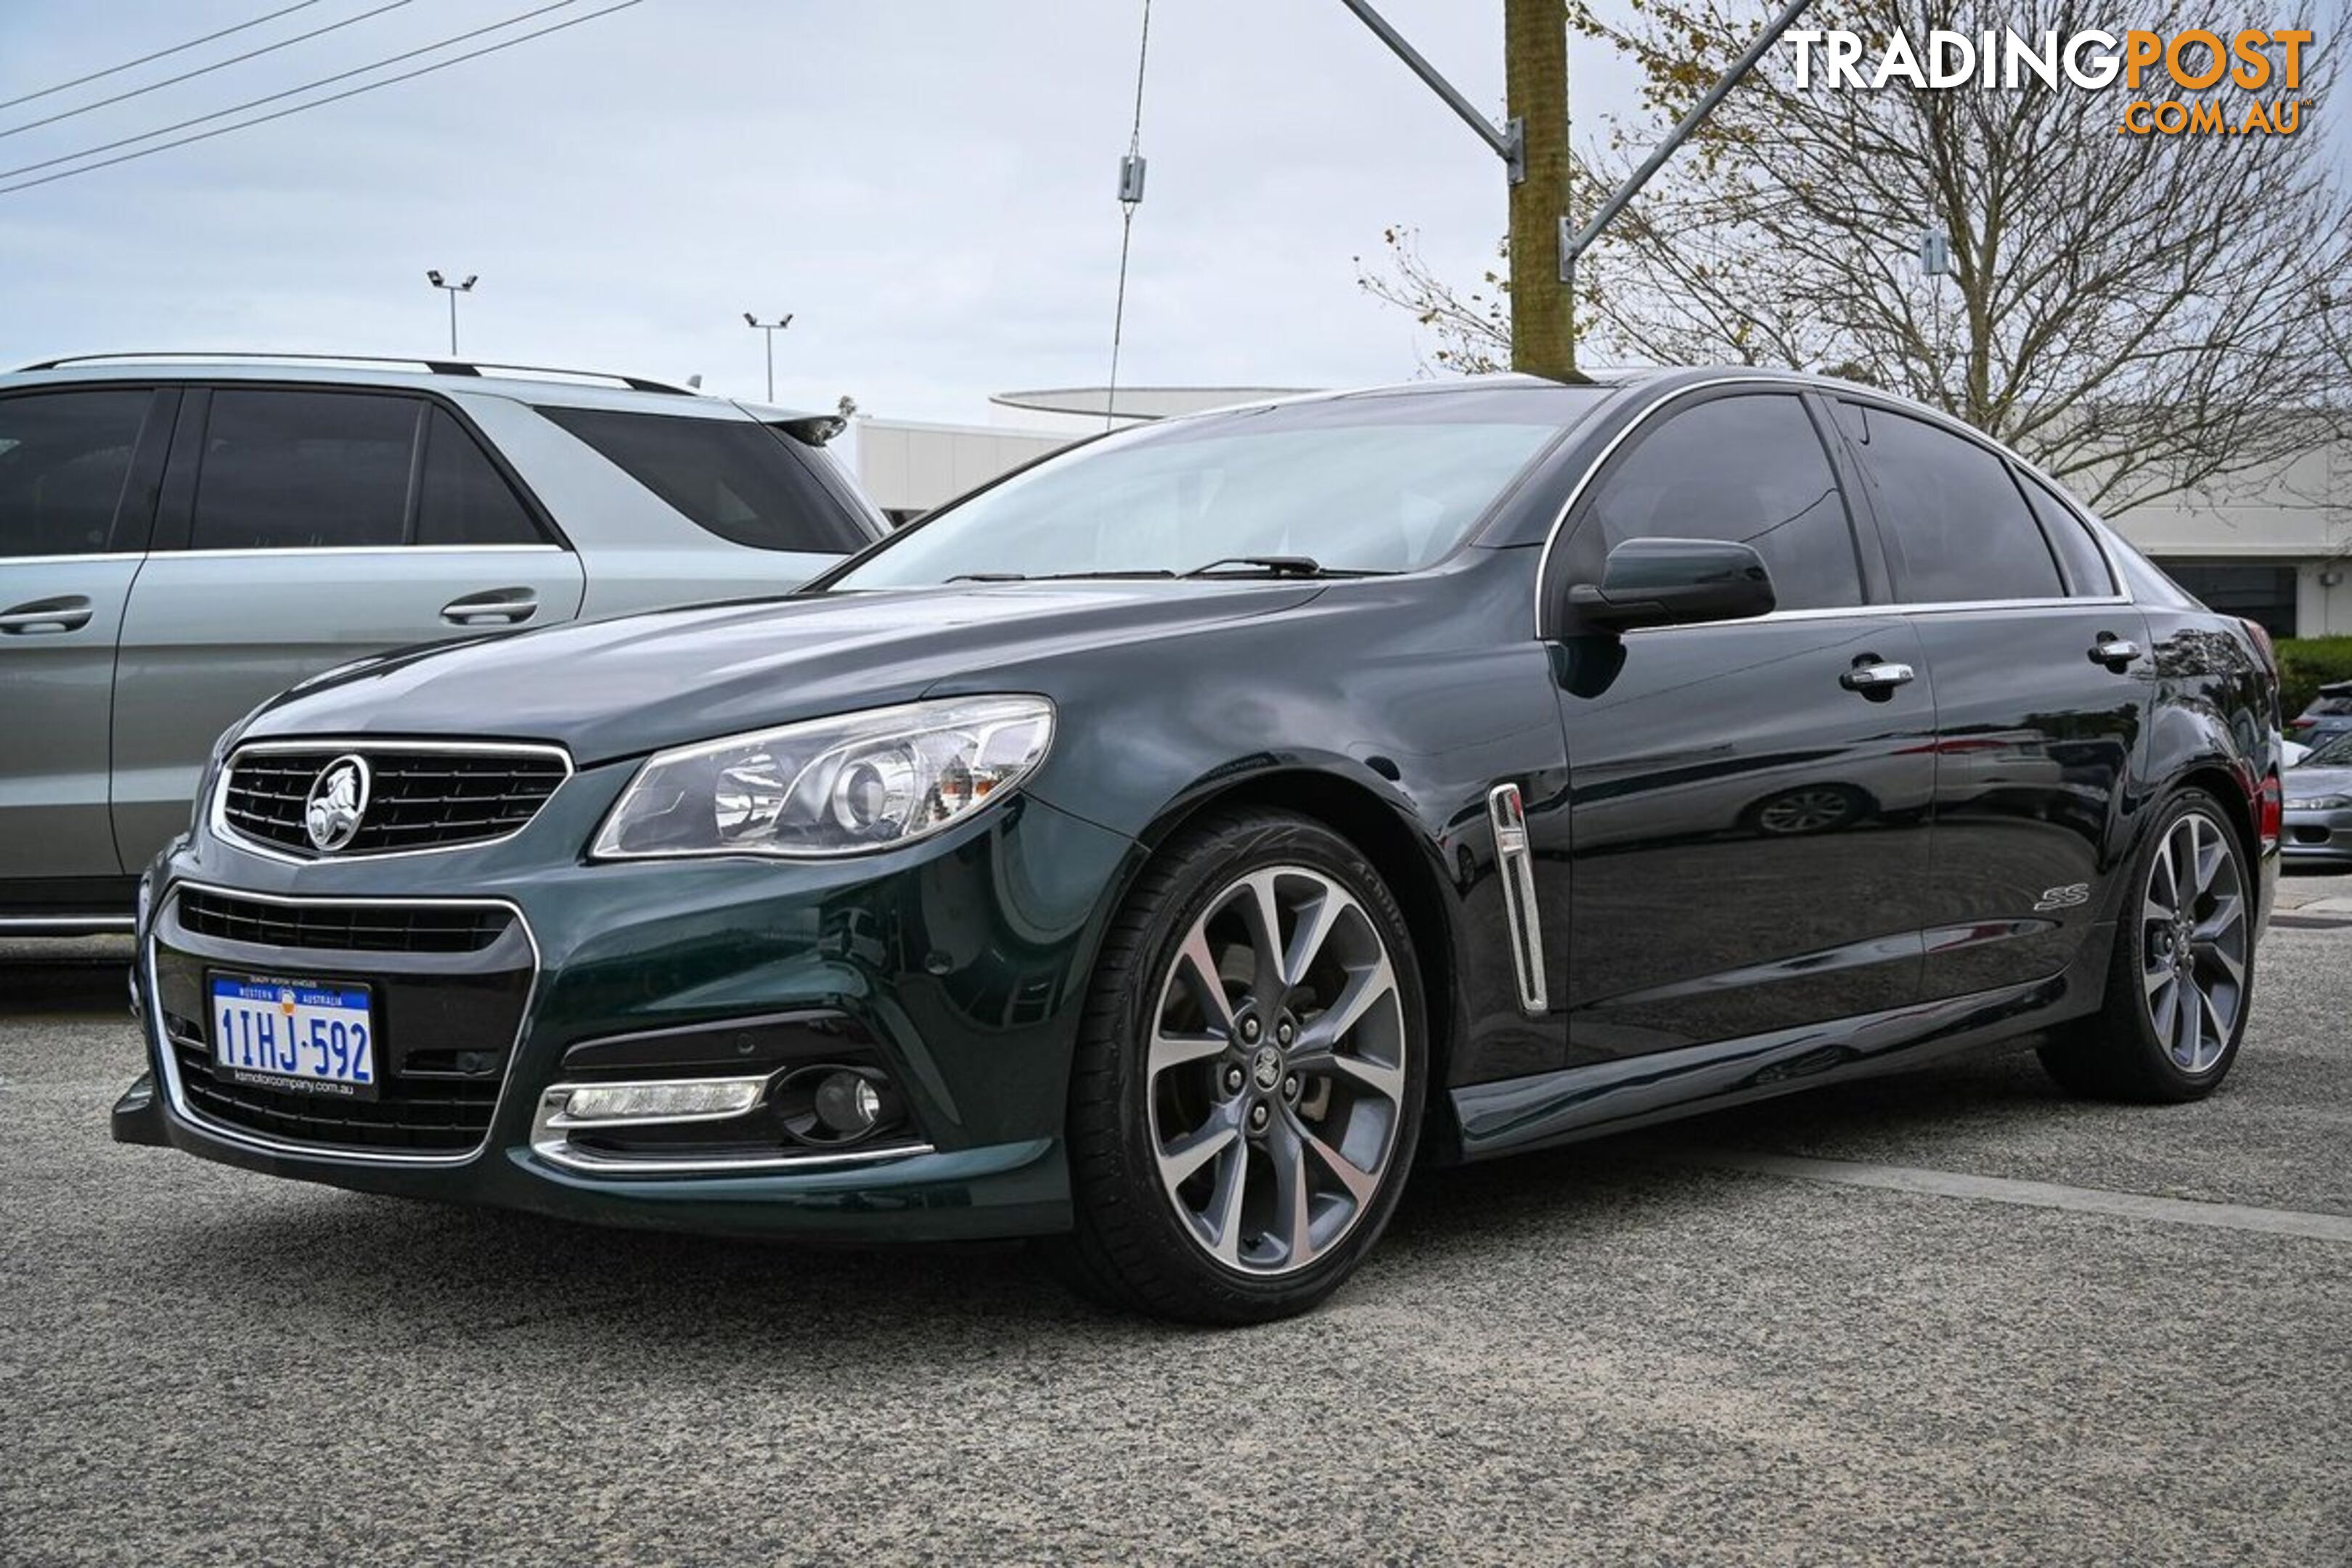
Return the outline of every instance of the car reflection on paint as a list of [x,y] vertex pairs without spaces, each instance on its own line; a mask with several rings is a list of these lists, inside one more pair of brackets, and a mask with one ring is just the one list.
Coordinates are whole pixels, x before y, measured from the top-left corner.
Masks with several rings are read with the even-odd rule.
[[2282,853],[2286,861],[2308,866],[2352,868],[2352,729],[2313,749],[2304,762],[2286,770],[2283,779],[2284,795]]

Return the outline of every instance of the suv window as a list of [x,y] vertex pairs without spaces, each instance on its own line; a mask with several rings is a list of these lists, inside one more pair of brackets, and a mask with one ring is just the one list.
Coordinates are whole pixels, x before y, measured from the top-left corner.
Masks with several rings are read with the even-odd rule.
[[428,405],[414,398],[380,395],[221,388],[213,393],[194,510],[192,549],[289,549],[400,545],[404,542],[412,465],[420,417]]
[[428,546],[522,544],[545,543],[541,532],[514,490],[471,435],[445,408],[433,409],[426,437],[416,543]]
[[872,542],[784,444],[789,440],[755,421],[542,405],[538,412],[583,442],[704,530],[736,543],[778,551],[845,553]]
[[152,396],[147,388],[52,393],[0,399],[0,558],[103,552],[107,550],[135,447]]
[[2011,478],[2008,463],[1987,448],[1924,421],[1876,407],[1857,405],[1868,435],[1864,452],[1901,599],[1916,605],[2063,597],[2065,592],[2051,548]]
[[2084,522],[2060,498],[2028,473],[2018,476],[2029,501],[2049,541],[2056,549],[2077,596],[2108,596],[2116,592],[2112,572]]
[[1851,606],[1864,600],[1852,527],[1826,450],[1802,404],[1791,395],[1766,394],[1721,396],[1672,415],[1603,476],[1588,514],[1600,530],[1603,551],[1630,539],[1655,536],[1744,542],[1758,550],[1770,573],[1780,608]]

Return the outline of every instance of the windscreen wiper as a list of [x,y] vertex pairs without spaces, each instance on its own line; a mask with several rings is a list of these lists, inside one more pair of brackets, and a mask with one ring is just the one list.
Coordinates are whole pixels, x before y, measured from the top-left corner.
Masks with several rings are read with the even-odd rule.
[[1137,579],[1171,579],[1178,574],[1167,569],[1126,569],[1036,574],[1026,574],[1015,572],[981,572],[960,574],[944,580],[948,583],[980,583],[984,584],[1014,582]]
[[1248,568],[1264,574],[1280,577],[1310,578],[1357,577],[1394,574],[1381,570],[1326,567],[1313,557],[1301,555],[1251,555],[1220,558],[1181,574],[1184,578],[1240,574],[1227,569],[1237,567]]

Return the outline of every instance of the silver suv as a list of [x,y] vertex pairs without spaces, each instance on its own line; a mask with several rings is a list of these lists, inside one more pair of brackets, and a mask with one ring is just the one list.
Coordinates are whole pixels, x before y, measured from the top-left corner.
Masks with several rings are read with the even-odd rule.
[[189,804],[214,740],[263,699],[320,671],[386,647],[789,589],[887,528],[823,446],[841,421],[732,402],[638,378],[426,361],[166,355],[60,359],[0,376],[0,931],[51,933],[130,928],[136,873],[188,821]]

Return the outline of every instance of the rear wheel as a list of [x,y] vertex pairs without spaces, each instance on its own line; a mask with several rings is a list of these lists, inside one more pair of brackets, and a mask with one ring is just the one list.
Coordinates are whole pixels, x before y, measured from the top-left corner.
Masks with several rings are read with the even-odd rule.
[[2180,1102],[2201,1098],[2218,1087],[2235,1059],[2245,1027],[2252,991],[2254,918],[2253,884],[2239,837],[2212,795],[2192,789],[2168,803],[2135,868],[2135,894],[2120,916],[2103,1012],[2068,1027],[2040,1047],[2042,1064],[2063,1086],[2077,1093],[2133,1100]]
[[1283,813],[1223,816],[1183,835],[1151,867],[1106,940],[1075,1063],[1068,1130],[1076,1227],[1064,1252],[1071,1272],[1093,1294],[1155,1314],[1216,1324],[1263,1321],[1309,1309],[1337,1288],[1377,1239],[1399,1196],[1416,1145],[1428,1055],[1420,986],[1408,931],[1388,888],[1351,845],[1318,824]]

